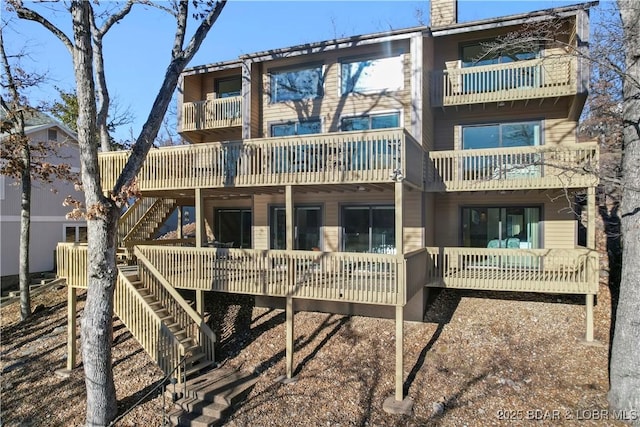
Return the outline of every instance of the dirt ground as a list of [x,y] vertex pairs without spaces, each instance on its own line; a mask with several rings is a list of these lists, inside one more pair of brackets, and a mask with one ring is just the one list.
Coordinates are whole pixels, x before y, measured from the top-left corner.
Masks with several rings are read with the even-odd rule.
[[[601,285],[595,312],[595,344],[584,343],[585,316],[584,297],[479,292],[444,290],[434,297],[423,323],[405,322],[405,391],[415,404],[412,416],[389,415],[382,410],[383,401],[394,393],[395,327],[393,320],[303,312],[295,313],[295,371],[299,381],[285,386],[275,380],[285,372],[285,316],[282,310],[254,307],[250,297],[211,295],[207,307],[213,314],[209,321],[219,333],[218,358],[222,365],[259,373],[259,380],[246,399],[237,406],[224,424],[231,426],[376,426],[594,425],[624,425],[607,412],[607,363],[610,320],[610,300],[607,286]],[[66,364],[66,289],[62,288],[37,296],[32,304],[42,306],[30,320],[20,324],[17,303],[1,309],[1,426],[82,426],[85,408],[84,383],[81,365],[67,379],[54,374]],[[117,423],[123,426],[159,426],[170,404],[154,387],[162,380],[162,373],[117,318],[114,329],[113,365],[120,412],[150,393],[137,408]],[[84,299],[81,293],[78,308],[80,317]]]

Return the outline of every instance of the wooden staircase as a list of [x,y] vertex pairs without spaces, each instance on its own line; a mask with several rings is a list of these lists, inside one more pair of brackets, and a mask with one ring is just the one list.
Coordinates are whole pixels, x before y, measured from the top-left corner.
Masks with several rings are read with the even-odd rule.
[[139,242],[152,239],[158,230],[177,206],[176,199],[160,199],[148,198],[138,200],[121,218],[119,222],[119,229],[118,233],[120,242],[120,246],[130,247]]
[[169,398],[179,397],[175,402],[176,408],[167,415],[171,425],[178,426],[209,427],[220,425],[236,403],[245,397],[258,379],[255,375],[224,368],[220,368],[206,373],[192,379],[176,387],[175,392],[170,386],[167,392]]

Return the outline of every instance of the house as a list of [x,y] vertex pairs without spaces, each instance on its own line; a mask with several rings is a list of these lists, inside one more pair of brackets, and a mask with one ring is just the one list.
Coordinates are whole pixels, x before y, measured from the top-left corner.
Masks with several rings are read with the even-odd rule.
[[[154,330],[137,336],[168,372],[176,365],[172,355],[193,354],[182,370],[187,376],[208,365],[191,360],[213,360],[214,333],[207,328],[198,330],[203,312],[203,293],[213,291],[255,295],[257,303],[287,308],[287,379],[292,380],[294,310],[313,310],[396,318],[396,394],[386,405],[391,412],[408,403],[403,395],[403,321],[422,320],[429,288],[440,288],[578,294],[585,295],[587,341],[593,339],[593,300],[598,288],[597,257],[595,250],[595,193],[598,150],[594,143],[578,143],[575,129],[587,95],[589,67],[575,52],[588,48],[590,3],[472,22],[457,23],[456,0],[432,0],[431,25],[307,44],[244,55],[235,60],[190,68],[182,74],[179,93],[179,132],[191,144],[151,151],[136,181],[143,197],[124,215],[119,232],[123,246],[130,247],[137,267],[122,270],[116,291],[116,311],[131,329],[143,323]],[[178,207],[195,208],[196,236],[152,241],[157,225]],[[87,254],[77,247],[60,245],[60,272],[74,289],[86,286],[86,275],[64,269]],[[111,188],[129,153],[113,152],[99,156],[104,187]],[[541,36],[528,45],[500,44],[500,38],[518,30],[536,31],[553,22],[553,44]],[[572,207],[576,193],[586,202],[586,238],[580,238],[578,218]],[[192,290],[196,303],[193,311],[174,289]],[[133,304],[140,305],[135,318],[129,316]],[[159,340],[166,353],[157,353]]]
[[[29,248],[31,273],[50,272],[55,270],[55,250],[59,242],[77,242],[86,241],[86,222],[69,220],[65,216],[71,209],[62,205],[66,196],[82,197],[81,193],[77,192],[72,183],[60,180],[45,184],[33,178],[31,198],[31,236]],[[9,176],[0,175],[0,219],[1,249],[0,274],[4,285],[16,282],[19,271],[19,258],[18,243],[20,239],[21,190],[19,183]],[[44,142],[50,146],[60,146],[47,154],[47,161],[54,163],[66,163],[79,172],[80,161],[76,134],[67,127],[41,112],[25,113],[25,134],[33,144]],[[4,110],[0,108],[0,117],[3,121],[7,116]],[[8,134],[3,132],[0,138],[4,139]],[[33,156],[38,156],[34,151]]]

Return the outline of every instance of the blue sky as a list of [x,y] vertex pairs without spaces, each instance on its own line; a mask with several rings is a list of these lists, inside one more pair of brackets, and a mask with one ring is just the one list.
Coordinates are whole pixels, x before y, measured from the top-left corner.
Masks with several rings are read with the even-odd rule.
[[[418,11],[422,11],[422,20],[428,24],[429,1],[248,1],[230,0],[197,54],[189,66],[234,59],[243,54],[328,39],[416,26],[420,24]],[[116,139],[128,139],[131,132],[136,136],[144,121],[162,80],[165,67],[169,59],[174,27],[172,20],[165,14],[147,7],[135,7],[131,14],[108,33],[104,41],[106,73],[110,90],[121,106],[128,106],[136,118],[132,124],[115,132]],[[15,19],[3,33],[9,53],[24,48],[29,51],[31,60],[23,64],[25,68],[47,73],[50,81],[30,94],[31,102],[55,98],[54,86],[70,89],[74,87],[73,71],[69,54],[61,42],[35,23]],[[498,1],[460,0],[458,10],[460,22],[525,12],[580,3],[580,0],[520,0]],[[68,27],[69,18],[63,14],[48,15],[51,20],[63,28]],[[9,17],[2,4],[3,20]]]

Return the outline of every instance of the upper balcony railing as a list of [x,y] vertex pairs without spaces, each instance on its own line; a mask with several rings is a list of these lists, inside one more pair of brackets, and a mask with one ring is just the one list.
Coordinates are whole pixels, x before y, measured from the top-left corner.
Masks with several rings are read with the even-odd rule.
[[428,154],[426,168],[426,191],[475,191],[562,188],[576,188],[597,185],[598,146],[594,142],[562,145],[440,151],[435,151]]
[[[150,151],[137,178],[137,185],[141,191],[174,190],[184,190],[200,188],[267,186],[301,184],[383,183],[402,179],[422,189],[423,179],[423,148],[403,129],[396,128],[362,132],[346,132],[188,145],[162,148]],[[111,189],[129,157],[128,151],[100,153],[99,160],[103,188]]]
[[183,103],[182,110],[181,127],[181,131],[186,131],[205,130],[222,128],[240,126],[242,125],[242,96],[231,97]]
[[500,102],[572,95],[576,94],[576,58],[567,56],[565,57],[552,57],[498,64],[461,68],[456,65],[446,70],[434,72],[432,76],[432,105],[436,107],[493,102]]

